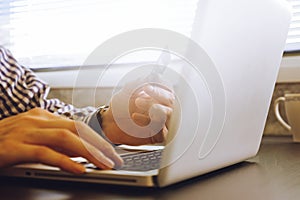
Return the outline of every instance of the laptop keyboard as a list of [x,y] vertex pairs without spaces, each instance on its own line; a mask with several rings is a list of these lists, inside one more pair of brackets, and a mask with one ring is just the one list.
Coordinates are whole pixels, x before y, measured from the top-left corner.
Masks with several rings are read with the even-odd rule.
[[157,169],[159,169],[160,165],[160,161],[162,152],[162,150],[155,150],[157,151],[143,152],[142,152],[134,154],[130,154],[121,156],[123,158],[124,162],[123,166],[122,166],[121,170],[134,171],[147,171]]
[[[157,169],[159,169],[162,152],[162,150],[154,150],[156,151],[131,153],[129,154],[121,155],[124,161],[124,162],[123,166],[118,170],[137,171],[147,171]],[[94,165],[94,164],[86,162],[81,162],[86,168],[95,169],[100,169]]]

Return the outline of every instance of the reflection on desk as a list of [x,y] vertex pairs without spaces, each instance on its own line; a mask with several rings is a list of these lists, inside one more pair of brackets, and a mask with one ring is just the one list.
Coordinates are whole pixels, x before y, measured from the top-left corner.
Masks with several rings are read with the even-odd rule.
[[287,199],[300,199],[300,144],[292,143],[291,138],[285,137],[265,137],[257,156],[247,161],[180,183],[164,188],[140,188],[76,183],[35,180],[8,178],[1,178],[0,183],[0,187],[1,199],[43,200],[54,199],[78,199],[82,200],[87,199],[143,199],[147,200],[154,199],[211,199],[252,199],[276,200]]

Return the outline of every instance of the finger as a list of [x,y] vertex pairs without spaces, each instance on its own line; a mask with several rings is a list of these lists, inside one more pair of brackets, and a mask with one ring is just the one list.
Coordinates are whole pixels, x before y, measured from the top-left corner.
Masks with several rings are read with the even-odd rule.
[[149,142],[149,144],[155,144],[164,142],[166,140],[168,132],[168,129],[165,125],[159,132],[153,135],[148,138],[147,138]]
[[115,167],[119,167],[123,164],[123,160],[115,150],[114,147],[101,136],[96,132],[89,127],[89,126],[84,123],[80,122],[77,122],[75,123],[76,127],[77,132],[78,130],[78,135],[84,140],[95,147],[100,151],[106,156],[112,160],[114,161]]
[[85,172],[85,167],[73,161],[68,157],[53,150],[47,147],[43,146],[39,146],[24,144],[19,144],[17,149],[20,151],[15,152],[16,154],[11,156],[15,158],[14,163],[14,164],[28,162],[36,162],[56,167],[58,167],[63,170],[69,172],[77,174],[81,174]]
[[[149,137],[149,138],[145,138],[145,136],[144,136],[140,138],[146,140],[150,143],[153,144],[157,143],[161,143],[161,142],[165,141],[166,137],[167,137],[168,129],[166,125],[162,126],[164,127],[157,133],[154,133],[154,135]],[[147,116],[139,113],[133,113],[132,116],[133,120],[139,125],[141,126],[145,126],[149,124],[151,119]],[[158,123],[158,127],[161,122],[152,122],[154,123]],[[149,131],[144,131],[147,132]],[[147,134],[146,136],[147,137]]]
[[67,155],[67,156],[72,158],[73,157],[79,157],[79,155],[73,152],[71,152],[63,148],[61,148],[54,146],[47,146],[57,152],[61,153],[65,155]]
[[168,120],[170,117],[173,111],[173,109],[169,107],[159,104],[154,104],[151,106],[151,110],[149,110],[149,113],[151,120],[157,121],[158,122],[162,120]]
[[138,112],[142,114],[147,114],[150,108],[154,103],[159,103],[152,98],[150,97],[138,97],[137,99],[136,97],[135,104],[137,108],[139,109],[134,112]]
[[[109,143],[87,125],[85,123],[72,120],[63,118],[59,118],[61,119],[47,120],[39,120],[36,122],[36,126],[42,129],[49,129],[47,128],[56,129],[65,129],[80,137],[87,142],[95,147],[100,151],[104,153],[105,157],[112,159],[116,166],[120,166],[124,163],[123,162],[122,158],[118,155],[110,143]],[[101,159],[102,155],[98,157]],[[110,162],[106,160],[108,164]],[[104,160],[106,159],[102,160],[100,161],[106,161]]]
[[85,141],[80,139],[79,137],[69,131],[65,129],[38,129],[33,132],[25,134],[28,136],[24,142],[28,144],[46,146],[50,147],[51,146],[57,147],[76,155],[83,157],[94,163],[98,167],[104,169],[110,169],[114,167],[114,163],[111,159],[107,157],[100,151]]
[[139,113],[133,113],[132,116],[133,121],[138,125],[141,126],[145,126],[149,124],[150,120],[149,116]]
[[164,105],[169,106],[173,106],[175,99],[175,97],[173,93],[172,92],[162,88],[163,87],[156,86],[158,85],[153,86],[148,84],[144,87],[144,91],[150,96],[156,100],[158,102]]

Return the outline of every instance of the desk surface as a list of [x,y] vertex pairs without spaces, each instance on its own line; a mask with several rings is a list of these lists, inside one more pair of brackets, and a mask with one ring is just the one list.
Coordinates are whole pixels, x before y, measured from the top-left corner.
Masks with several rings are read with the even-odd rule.
[[155,199],[170,199],[174,200],[191,199],[228,199],[232,200],[237,199],[250,199],[279,200],[300,199],[300,144],[292,143],[291,138],[287,137],[264,137],[260,150],[257,156],[249,160],[227,168],[211,173],[162,189],[140,188],[74,183],[18,179],[9,179],[0,177],[0,199],[44,200],[61,199],[67,200],[72,199],[76,200],[95,199],[144,199],[148,200]]

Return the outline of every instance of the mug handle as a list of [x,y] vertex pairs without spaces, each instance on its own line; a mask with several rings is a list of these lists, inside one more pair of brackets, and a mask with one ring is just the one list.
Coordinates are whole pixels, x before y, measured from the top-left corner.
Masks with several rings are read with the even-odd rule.
[[291,130],[291,126],[286,122],[283,119],[280,114],[279,107],[280,102],[284,102],[285,101],[285,97],[280,97],[276,99],[274,105],[275,103],[275,115],[277,119],[283,127],[290,131]]

